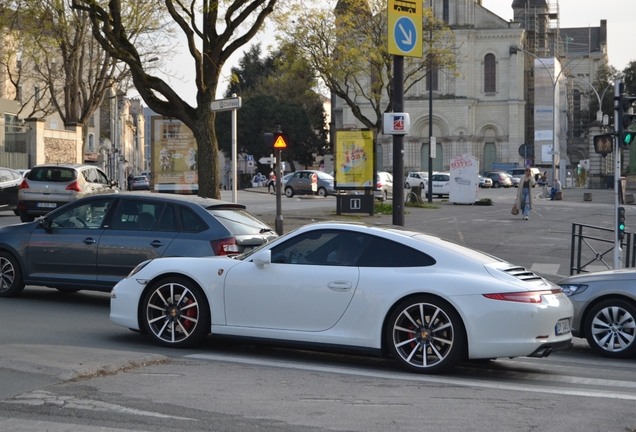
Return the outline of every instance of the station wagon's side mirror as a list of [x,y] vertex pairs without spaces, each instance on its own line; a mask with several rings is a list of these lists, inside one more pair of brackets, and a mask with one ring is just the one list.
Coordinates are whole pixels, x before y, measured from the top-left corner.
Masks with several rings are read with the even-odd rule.
[[110,182],[110,186],[113,187],[114,187],[118,184],[117,183],[115,180],[111,180]]
[[44,217],[44,218],[39,219],[38,224],[39,222],[39,225],[46,229],[50,229],[52,225],[52,222],[50,218],[48,218]]
[[271,264],[271,251],[272,250],[268,249],[266,250],[262,250],[254,254],[252,260],[256,267],[260,269],[264,268],[265,265],[267,265]]

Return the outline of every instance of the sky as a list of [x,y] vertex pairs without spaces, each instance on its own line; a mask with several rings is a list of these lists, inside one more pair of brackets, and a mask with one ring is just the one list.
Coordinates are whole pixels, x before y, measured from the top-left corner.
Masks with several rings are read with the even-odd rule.
[[[583,27],[599,27],[602,19],[607,20],[608,38],[607,44],[609,63],[620,71],[624,69],[630,61],[636,60],[636,45],[635,41],[636,29],[636,0],[559,0],[559,19],[560,28]],[[482,0],[482,6],[508,21],[513,18],[512,0]],[[557,0],[548,0],[548,2],[556,4]]]
[[[601,19],[607,19],[608,37],[608,51],[609,63],[620,71],[624,69],[630,61],[636,60],[636,0],[558,0],[560,23],[560,28],[577,27],[599,27]],[[196,89],[192,80],[194,63],[185,46],[182,44],[181,53],[174,58],[166,65],[181,79],[169,78],[165,77],[182,98],[192,105],[196,104],[195,97]],[[512,19],[513,15],[512,6],[513,0],[481,0],[483,6],[506,20]],[[241,51],[234,54],[224,66],[218,88],[217,95],[218,99],[222,98],[227,86],[227,80],[232,66],[236,65],[242,55]],[[274,41],[270,32],[260,34],[246,45],[246,49],[254,43],[263,40],[262,46],[264,50]],[[557,0],[546,0],[550,3],[556,3]],[[603,4],[603,8],[598,7]]]

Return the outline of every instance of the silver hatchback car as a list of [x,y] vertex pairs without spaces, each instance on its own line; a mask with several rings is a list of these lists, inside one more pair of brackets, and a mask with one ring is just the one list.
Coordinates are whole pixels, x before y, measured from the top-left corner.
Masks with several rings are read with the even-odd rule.
[[76,199],[91,195],[119,192],[114,181],[109,180],[105,173],[96,166],[79,164],[47,164],[33,167],[23,180],[19,188],[17,210],[22,222],[34,221],[35,217],[44,215],[61,206]]

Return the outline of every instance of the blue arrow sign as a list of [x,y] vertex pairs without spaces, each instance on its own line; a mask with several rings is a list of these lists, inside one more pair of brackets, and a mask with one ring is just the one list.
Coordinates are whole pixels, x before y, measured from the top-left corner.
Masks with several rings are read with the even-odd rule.
[[416,45],[417,40],[416,40],[418,33],[414,23],[409,17],[404,16],[399,18],[396,22],[394,29],[394,38],[398,49],[406,53],[410,52]]

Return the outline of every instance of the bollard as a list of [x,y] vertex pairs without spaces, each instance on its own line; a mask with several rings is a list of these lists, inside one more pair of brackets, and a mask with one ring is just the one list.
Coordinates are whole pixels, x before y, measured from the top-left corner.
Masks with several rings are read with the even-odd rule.
[[584,201],[592,201],[592,193],[584,193]]
[[628,204],[634,204],[634,194],[630,194],[632,193],[628,194],[625,194],[625,203]]

